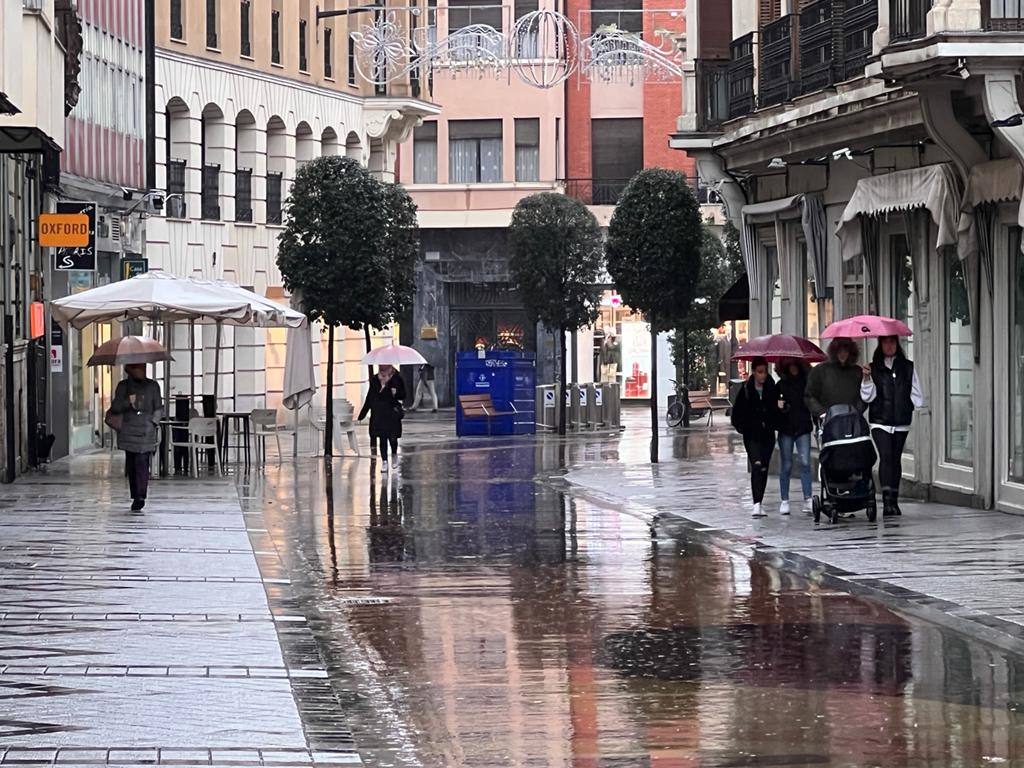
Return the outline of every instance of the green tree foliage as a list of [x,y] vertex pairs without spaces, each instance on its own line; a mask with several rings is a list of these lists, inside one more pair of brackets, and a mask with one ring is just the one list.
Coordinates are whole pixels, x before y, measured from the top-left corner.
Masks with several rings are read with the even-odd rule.
[[[384,328],[411,304],[415,290],[414,271],[419,250],[415,206],[403,188],[378,181],[353,158],[329,156],[311,160],[298,170],[287,204],[287,221],[279,242],[277,261],[286,289],[302,296],[303,310],[312,321],[322,321],[329,329],[327,392],[333,392],[333,339],[335,326],[342,325],[357,329]],[[325,430],[325,453],[330,454],[332,429]],[[332,417],[332,397],[327,398],[328,424]]]
[[641,171],[629,183],[616,207],[610,223],[606,245],[607,269],[626,304],[644,315],[651,326],[652,340],[651,392],[652,428],[652,461],[657,462],[657,331],[673,329],[685,321],[699,282],[703,228],[698,204],[683,173],[653,168]]
[[[600,229],[592,213],[580,202],[557,193],[541,193],[522,199],[515,208],[508,233],[511,254],[510,271],[521,293],[528,315],[548,328],[559,332],[561,395],[563,404],[566,381],[566,333],[591,324],[596,319],[600,290],[597,285],[602,263],[602,246]],[[565,408],[561,408],[559,434],[565,433]]]
[[[705,225],[702,234],[700,274],[691,308],[684,321],[678,324],[672,338],[673,363],[677,366],[683,381],[692,389],[708,389],[712,359],[708,354],[714,339],[711,330],[719,325],[718,304],[720,298],[743,272],[735,253],[730,253],[727,246],[710,227]],[[737,250],[739,240],[735,240]],[[727,229],[723,234],[728,235]]]

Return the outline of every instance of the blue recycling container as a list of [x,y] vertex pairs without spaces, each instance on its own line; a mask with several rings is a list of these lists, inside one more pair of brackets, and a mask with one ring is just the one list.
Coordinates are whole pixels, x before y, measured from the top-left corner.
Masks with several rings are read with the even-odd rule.
[[458,436],[533,434],[535,430],[535,400],[536,364],[534,354],[507,351],[457,352],[456,359],[456,395],[489,394],[497,410],[507,414],[488,419],[480,417],[464,417],[461,407],[457,407],[456,426]]

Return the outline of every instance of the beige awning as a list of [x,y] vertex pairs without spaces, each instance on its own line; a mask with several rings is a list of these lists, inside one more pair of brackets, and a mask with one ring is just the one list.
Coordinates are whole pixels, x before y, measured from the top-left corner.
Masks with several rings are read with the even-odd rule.
[[[979,164],[972,167],[961,207],[958,228],[958,252],[961,259],[966,260],[976,255],[979,248],[979,238],[976,208],[981,205],[1017,201],[1022,200],[1022,188],[1024,188],[1024,170],[1016,159],[1002,159]],[[1024,220],[1024,214],[1018,213],[1019,219]]]
[[956,244],[960,199],[955,173],[949,164],[940,164],[865,178],[858,181],[855,191],[844,211],[836,231],[841,241],[843,259],[847,260],[864,255],[864,247],[858,217],[862,215],[874,216],[920,208],[927,209],[938,228],[935,249]]

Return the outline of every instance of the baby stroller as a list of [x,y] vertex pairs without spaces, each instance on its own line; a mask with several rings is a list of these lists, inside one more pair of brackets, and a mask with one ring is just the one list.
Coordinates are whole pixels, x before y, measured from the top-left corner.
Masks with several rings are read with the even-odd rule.
[[837,522],[840,515],[865,509],[869,521],[875,522],[877,513],[874,483],[872,473],[877,456],[868,425],[862,414],[854,406],[837,405],[829,408],[816,435],[819,451],[819,470],[820,494],[813,497],[812,506],[814,522],[818,523],[823,513],[832,524]]

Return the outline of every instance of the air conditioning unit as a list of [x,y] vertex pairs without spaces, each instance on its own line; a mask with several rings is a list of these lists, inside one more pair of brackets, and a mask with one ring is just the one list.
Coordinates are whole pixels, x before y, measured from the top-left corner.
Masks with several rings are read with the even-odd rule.
[[98,215],[96,227],[96,246],[98,251],[121,253],[122,249],[122,224],[120,216],[108,213]]

